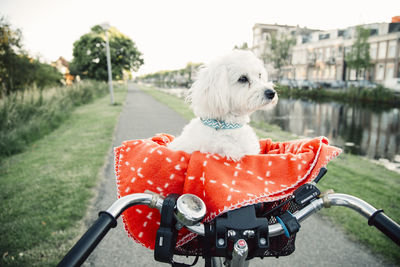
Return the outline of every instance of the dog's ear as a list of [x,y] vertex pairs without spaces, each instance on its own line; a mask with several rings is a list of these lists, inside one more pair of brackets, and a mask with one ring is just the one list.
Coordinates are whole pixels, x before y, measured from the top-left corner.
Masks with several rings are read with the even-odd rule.
[[230,100],[228,89],[228,72],[226,66],[222,65],[218,65],[214,66],[205,66],[200,69],[198,73],[197,79],[190,89],[187,100],[191,102],[191,105],[196,115],[196,116],[208,118],[223,118],[229,111],[229,98]]

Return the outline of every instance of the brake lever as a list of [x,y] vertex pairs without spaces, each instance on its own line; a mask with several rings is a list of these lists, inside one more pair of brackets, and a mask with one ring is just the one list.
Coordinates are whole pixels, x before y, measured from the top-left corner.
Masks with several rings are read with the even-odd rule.
[[303,206],[310,203],[313,199],[317,198],[321,194],[320,190],[316,187],[316,183],[318,183],[327,172],[327,169],[324,167],[322,167],[319,172],[317,176],[314,180],[313,182],[305,184],[296,189],[293,194],[295,203],[301,206]]
[[164,199],[161,211],[161,215],[160,226],[158,230],[157,230],[155,247],[154,252],[154,257],[156,261],[168,263],[172,263],[173,253],[175,248],[178,231],[175,226],[176,224],[176,220],[174,215],[174,211],[179,194],[170,194]]
[[322,167],[319,172],[317,176],[314,180],[313,182],[316,183],[318,183],[327,172],[327,168],[323,167]]

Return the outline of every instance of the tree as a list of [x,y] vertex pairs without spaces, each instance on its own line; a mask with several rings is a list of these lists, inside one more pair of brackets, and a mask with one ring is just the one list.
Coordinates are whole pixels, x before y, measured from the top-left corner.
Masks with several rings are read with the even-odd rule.
[[155,84],[156,86],[167,87],[184,87],[188,88],[192,85],[193,81],[193,75],[202,64],[200,63],[196,63],[188,62],[186,67],[181,69],[175,70],[167,70],[159,71],[155,73],[147,74],[137,77],[137,80],[142,82]]
[[0,75],[1,95],[9,94],[11,92],[19,90],[23,90],[34,84],[39,88],[59,84],[62,78],[62,74],[58,72],[55,68],[47,64],[42,63],[37,59],[33,59],[23,50],[21,42],[22,36],[22,32],[18,29],[13,29],[11,25],[2,17],[0,17]]
[[370,30],[359,26],[356,29],[356,38],[353,44],[349,53],[345,57],[348,68],[356,70],[356,78],[358,81],[361,70],[367,70],[371,65],[370,61],[369,46],[368,39],[370,35]]
[[0,80],[2,88],[2,93],[8,93],[14,89],[16,83],[15,78],[13,74],[21,68],[24,62],[22,58],[18,57],[17,53],[21,50],[21,41],[22,35],[20,30],[16,29],[12,29],[11,25],[6,21],[4,17],[0,17]]
[[63,74],[54,67],[48,64],[42,63],[37,59],[33,60],[32,59],[30,60],[31,64],[32,81],[31,83],[36,85],[39,88],[44,88],[56,85],[61,85],[62,83],[61,82],[64,78]]
[[234,46],[234,49],[246,50],[250,50],[249,49],[247,42],[243,42],[243,44],[239,46],[237,45]]
[[[74,43],[73,54],[73,59],[70,66],[71,74],[79,75],[83,78],[87,78],[106,81],[108,79],[106,55],[106,48],[105,33],[101,26],[97,25],[92,28],[90,32],[80,37],[80,39]],[[108,28],[112,71],[112,75],[114,79],[122,79],[124,71],[136,71],[144,62],[142,58],[142,54],[137,48],[135,44],[130,38],[118,31],[115,27]]]
[[264,62],[271,62],[275,68],[278,72],[278,78],[281,78],[281,71],[282,67],[290,64],[291,56],[291,48],[295,45],[296,41],[292,36],[284,34],[271,33],[270,38],[267,39],[266,47],[264,52],[263,57]]

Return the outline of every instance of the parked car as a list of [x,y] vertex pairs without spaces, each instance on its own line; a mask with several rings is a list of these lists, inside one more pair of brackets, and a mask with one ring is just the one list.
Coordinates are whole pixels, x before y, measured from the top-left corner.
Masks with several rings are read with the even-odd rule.
[[318,83],[317,81],[318,88],[329,88],[331,87],[331,83],[324,81],[319,81]]
[[297,87],[297,85],[296,81],[289,79],[282,79],[278,81],[279,86],[280,85],[290,87],[288,88],[292,89]]
[[317,89],[318,87],[319,86],[315,83],[311,81],[307,80],[298,80],[297,83],[297,87],[301,89]]
[[359,81],[348,81],[347,83],[347,87],[364,88],[377,88],[377,84],[371,82],[367,80],[361,80]]
[[346,87],[346,83],[345,82],[340,80],[335,80],[337,81],[333,81],[330,85],[331,88],[335,89],[339,89],[344,88]]
[[377,84],[371,82],[367,80],[361,80],[363,81],[359,81],[359,86],[363,88],[377,88]]
[[353,87],[357,88],[358,86],[358,85],[357,81],[346,81],[346,87],[348,88]]

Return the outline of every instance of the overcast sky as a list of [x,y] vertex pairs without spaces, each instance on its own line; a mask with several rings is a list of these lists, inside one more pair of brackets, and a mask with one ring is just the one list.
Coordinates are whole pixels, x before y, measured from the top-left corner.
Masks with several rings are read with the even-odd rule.
[[337,0],[328,1],[318,0],[289,1],[283,0],[272,1],[264,0],[203,0],[199,1],[185,0],[153,0],[131,1],[75,0],[66,1],[56,0],[0,0],[0,15],[5,16],[13,26],[22,30],[24,47],[34,56],[40,55],[45,61],[54,61],[61,55],[68,60],[72,59],[73,43],[82,35],[90,31],[90,27],[107,21],[132,39],[144,55],[145,65],[141,67],[140,73],[154,72],[158,70],[183,68],[187,62],[205,62],[232,49],[235,45],[239,45],[245,42],[252,43],[252,27],[257,23],[297,25],[310,28],[323,29],[342,28],[359,24],[378,22],[390,22],[392,16],[400,15],[400,1],[396,0],[365,1]]

